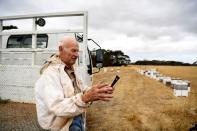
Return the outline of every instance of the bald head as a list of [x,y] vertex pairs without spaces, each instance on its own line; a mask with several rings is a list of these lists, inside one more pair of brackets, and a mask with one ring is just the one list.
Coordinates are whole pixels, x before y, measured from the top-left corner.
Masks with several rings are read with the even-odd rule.
[[66,36],[60,41],[59,46],[59,54],[60,58],[66,65],[71,67],[74,64],[78,57],[79,47],[77,42],[75,38],[70,36]]
[[78,44],[75,38],[71,36],[65,36],[60,40],[59,45],[60,46],[65,47],[65,48],[73,44],[78,45]]

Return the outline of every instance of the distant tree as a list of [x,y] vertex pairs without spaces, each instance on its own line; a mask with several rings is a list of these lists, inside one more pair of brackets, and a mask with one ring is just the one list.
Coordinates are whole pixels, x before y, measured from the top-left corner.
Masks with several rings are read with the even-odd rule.
[[197,66],[197,61],[196,61],[191,65],[193,65]]

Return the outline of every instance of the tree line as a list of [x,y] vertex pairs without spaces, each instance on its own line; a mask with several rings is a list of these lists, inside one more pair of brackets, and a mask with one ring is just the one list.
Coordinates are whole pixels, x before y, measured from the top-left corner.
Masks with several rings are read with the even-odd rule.
[[[173,61],[157,60],[139,60],[133,63],[132,64],[129,56],[124,54],[125,53],[120,50],[114,50],[116,51],[111,50],[108,50],[102,49],[103,55],[103,65],[104,67],[111,66],[120,66],[124,65],[122,66],[133,65],[162,65],[179,66],[197,66],[197,61],[193,62],[195,63],[189,64],[191,63],[186,63],[178,61]],[[94,51],[91,51],[92,62],[94,67],[96,66],[96,50],[92,50]]]
[[131,64],[138,65],[163,65],[178,66],[197,66],[197,62],[194,62],[193,64],[181,62],[179,61],[171,61],[157,60],[139,60],[141,61],[137,61],[134,63]]
[[137,65],[164,65],[179,66],[186,66],[195,65],[193,64],[187,63],[176,61],[171,61],[157,60],[139,60],[141,61],[136,61],[136,62],[132,64]]

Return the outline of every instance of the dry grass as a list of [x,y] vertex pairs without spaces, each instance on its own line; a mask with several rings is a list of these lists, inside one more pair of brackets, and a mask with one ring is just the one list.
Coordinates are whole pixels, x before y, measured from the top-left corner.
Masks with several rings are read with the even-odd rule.
[[[95,102],[92,106],[88,111],[87,116],[87,124],[88,130],[93,131],[107,131],[111,130],[115,131],[136,130],[146,130],[150,131],[155,130],[187,130],[191,127],[193,123],[197,123],[197,67],[183,67],[161,66],[130,66],[126,67],[121,67],[120,70],[119,75],[121,78],[117,84],[115,88],[114,97],[110,102]],[[169,76],[178,77],[191,81],[191,93],[189,93],[189,97],[177,97],[173,96],[172,89],[166,87],[161,83],[141,75],[135,71],[139,68],[157,68],[160,72]],[[107,73],[103,70],[99,73],[94,75],[94,84],[100,81],[104,81],[110,84],[117,73],[118,67],[109,67]]]

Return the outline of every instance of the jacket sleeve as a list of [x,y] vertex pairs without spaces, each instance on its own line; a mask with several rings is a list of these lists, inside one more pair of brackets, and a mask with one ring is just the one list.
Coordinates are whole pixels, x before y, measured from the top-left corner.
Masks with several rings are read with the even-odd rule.
[[60,82],[60,75],[57,69],[51,68],[50,69],[46,71],[44,78],[44,91],[43,93],[44,97],[43,97],[47,107],[48,107],[49,110],[58,116],[73,117],[80,114],[85,111],[85,107],[88,105],[81,100],[82,93],[79,93],[74,96],[65,98],[64,95],[63,89]]

